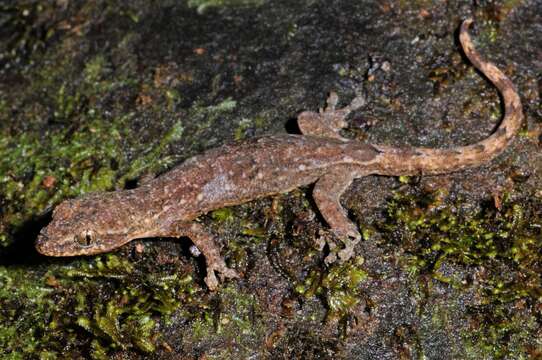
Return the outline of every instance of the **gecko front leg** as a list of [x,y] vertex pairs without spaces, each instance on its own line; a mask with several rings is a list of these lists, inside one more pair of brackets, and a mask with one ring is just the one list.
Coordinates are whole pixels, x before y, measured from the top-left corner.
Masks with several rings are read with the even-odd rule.
[[160,236],[187,237],[191,239],[194,244],[201,252],[204,256],[206,261],[206,276],[204,281],[210,290],[215,290],[218,285],[218,281],[216,277],[215,270],[221,278],[239,278],[238,274],[232,269],[228,268],[220,254],[219,249],[216,244],[216,238],[211,234],[201,225],[195,222],[186,222],[177,222],[168,227]]
[[[313,197],[320,212],[331,229],[333,233],[343,241],[345,246],[338,253],[339,258],[342,262],[348,260],[353,254],[353,248],[359,241],[361,237],[356,225],[349,220],[346,212],[340,203],[340,197],[358,175],[349,167],[334,169],[329,173],[321,177],[316,183],[313,192]],[[333,262],[335,255],[333,251],[326,259],[326,262]],[[329,244],[332,251],[335,244]]]
[[357,97],[352,101],[350,105],[340,109],[335,108],[338,102],[338,97],[335,92],[331,92],[327,100],[327,107],[324,109],[320,109],[318,113],[310,111],[307,111],[300,113],[297,120],[298,126],[303,134],[321,137],[334,138],[343,140],[347,140],[340,135],[339,131],[347,126],[345,119],[351,111],[353,111],[364,105],[365,101],[362,97]]

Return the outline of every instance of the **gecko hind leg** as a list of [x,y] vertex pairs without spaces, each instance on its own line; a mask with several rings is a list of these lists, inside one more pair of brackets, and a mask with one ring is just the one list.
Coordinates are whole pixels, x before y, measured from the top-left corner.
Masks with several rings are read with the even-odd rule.
[[195,222],[183,222],[175,224],[173,234],[167,235],[179,237],[185,236],[190,238],[194,244],[201,252],[204,256],[206,261],[206,276],[204,280],[210,290],[215,290],[218,286],[218,281],[215,272],[217,272],[222,281],[225,278],[238,278],[239,276],[237,272],[227,266],[223,258],[221,257],[219,249],[216,244],[215,237],[210,233],[201,225]]
[[335,92],[331,92],[327,100],[327,105],[325,109],[321,109],[317,112],[307,111],[300,113],[297,119],[298,126],[304,135],[308,135],[346,140],[339,134],[340,130],[346,127],[347,123],[345,120],[349,113],[363,106],[365,102],[364,98],[360,96],[354,98],[350,105],[340,109],[336,108],[338,101],[338,97]]
[[336,244],[329,243],[331,254],[325,259],[326,263],[333,262],[338,254],[340,261],[345,261],[351,258],[354,252],[354,246],[360,241],[361,236],[356,225],[350,221],[345,210],[340,203],[340,197],[358,175],[350,169],[346,168],[343,169],[339,168],[321,177],[316,183],[313,192],[313,197],[320,212],[331,229],[332,233],[344,243],[344,247],[335,254]]

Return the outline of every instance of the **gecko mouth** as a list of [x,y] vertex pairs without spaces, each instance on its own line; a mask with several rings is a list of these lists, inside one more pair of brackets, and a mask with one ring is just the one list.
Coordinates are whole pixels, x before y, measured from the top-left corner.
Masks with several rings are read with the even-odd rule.
[[39,235],[35,245],[36,250],[41,254],[46,256],[55,257],[66,257],[78,255],[69,251],[69,246],[61,246],[56,243],[53,247],[48,239]]

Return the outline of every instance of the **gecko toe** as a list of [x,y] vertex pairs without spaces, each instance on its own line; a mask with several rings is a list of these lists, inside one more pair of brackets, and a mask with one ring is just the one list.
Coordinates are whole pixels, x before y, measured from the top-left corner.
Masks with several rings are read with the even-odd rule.
[[207,275],[204,280],[209,289],[213,291],[217,289],[219,282],[216,276],[215,271],[218,275],[220,281],[224,281],[225,279],[234,278],[240,278],[239,274],[234,270],[228,267],[227,267],[225,263],[221,262],[222,263],[216,263],[211,265],[207,267]]
[[213,291],[217,289],[218,285],[218,280],[215,275],[214,270],[208,269],[207,271],[207,275],[204,280],[209,290]]
[[230,268],[226,267],[223,267],[225,268],[219,270],[219,277],[223,280],[227,278],[238,278],[240,277],[238,273],[234,270]]
[[347,261],[354,256],[354,248],[353,244],[347,244],[345,247],[338,252],[338,256],[341,262],[343,262]]
[[365,106],[366,102],[366,98],[365,97],[360,95],[354,98],[349,106],[350,110],[354,111],[359,109]]
[[336,237],[341,240],[341,241],[350,243],[351,242],[358,243],[361,239],[361,234],[353,224],[352,225],[345,229],[333,229],[333,232]]
[[339,100],[337,93],[333,91],[331,91],[327,99],[327,106],[326,111],[334,111]]
[[342,248],[333,243],[331,243],[328,239],[328,243],[330,247],[330,253],[325,260],[326,264],[334,262],[338,260],[341,262],[348,261],[354,254],[354,248],[356,244],[360,241],[362,236],[355,226],[352,224],[344,229],[333,229],[332,232],[334,236],[338,241],[342,242],[344,246]]

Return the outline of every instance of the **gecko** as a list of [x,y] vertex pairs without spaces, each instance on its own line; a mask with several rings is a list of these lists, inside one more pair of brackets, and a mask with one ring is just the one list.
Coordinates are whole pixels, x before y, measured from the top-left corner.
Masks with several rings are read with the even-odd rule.
[[504,106],[504,114],[499,126],[491,135],[475,144],[448,148],[400,147],[365,143],[342,137],[340,131],[347,126],[346,117],[364,103],[358,96],[347,107],[337,108],[338,96],[333,91],[328,97],[326,107],[317,112],[305,111],[298,114],[297,121],[301,134],[282,134],[252,139],[211,149],[187,160],[171,170],[136,188],[109,192],[92,193],[79,198],[65,200],[54,209],[51,222],[41,230],[36,241],[37,252],[49,256],[68,256],[91,255],[112,251],[135,239],[154,237],[189,237],[206,259],[205,283],[210,290],[216,290],[220,279],[239,277],[237,272],[226,265],[213,234],[195,219],[215,209],[239,204],[270,195],[289,192],[298,187],[314,184],[312,195],[315,204],[334,237],[342,242],[337,254],[340,261],[346,261],[353,255],[354,247],[361,239],[360,232],[340,203],[340,197],[355,179],[371,175],[397,176],[406,175],[430,175],[451,173],[478,166],[491,160],[504,150],[521,127],[523,116],[520,98],[511,80],[493,64],[483,59],[473,45],[468,29],[473,20],[465,19],[460,26],[459,37],[463,51],[469,60],[500,92]]

